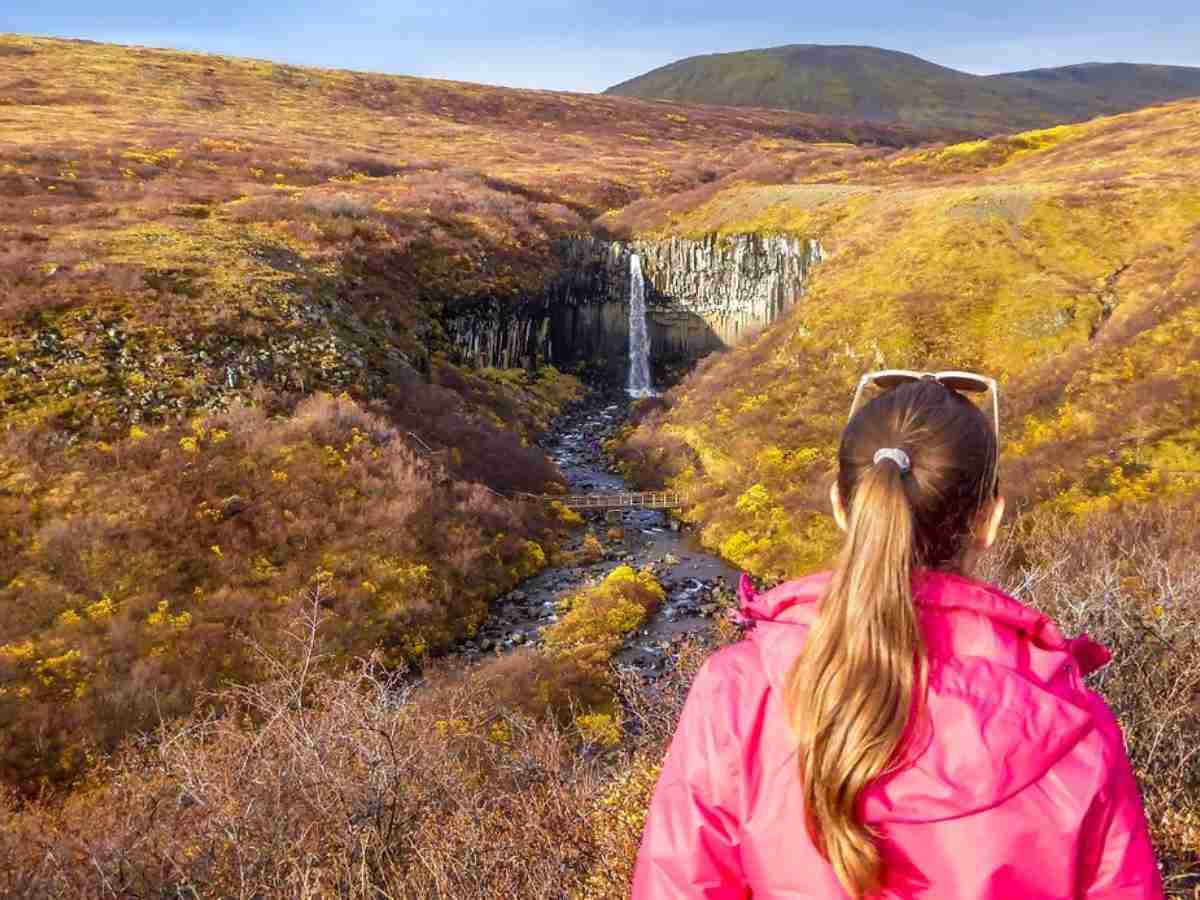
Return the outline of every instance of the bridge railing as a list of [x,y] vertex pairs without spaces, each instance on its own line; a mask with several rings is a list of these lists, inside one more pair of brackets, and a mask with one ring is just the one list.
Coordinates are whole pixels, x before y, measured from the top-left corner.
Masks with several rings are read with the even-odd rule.
[[649,492],[629,492],[571,495],[555,498],[565,506],[575,509],[612,509],[642,507],[640,508],[674,508],[682,505],[682,498],[677,492],[651,491]]

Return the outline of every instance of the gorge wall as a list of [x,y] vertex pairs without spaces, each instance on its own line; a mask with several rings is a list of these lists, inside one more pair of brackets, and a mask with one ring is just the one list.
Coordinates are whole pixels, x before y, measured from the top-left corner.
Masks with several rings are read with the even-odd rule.
[[559,273],[544,294],[519,300],[485,298],[454,305],[443,311],[441,322],[458,361],[478,366],[510,367],[597,362],[616,373],[627,367],[629,329],[630,254],[639,254],[646,280],[648,328],[653,362],[692,360],[739,342],[772,322],[802,296],[808,271],[822,256],[818,241],[775,235],[745,234],[694,239],[672,238],[660,241],[614,242],[592,237],[564,240],[554,250]]

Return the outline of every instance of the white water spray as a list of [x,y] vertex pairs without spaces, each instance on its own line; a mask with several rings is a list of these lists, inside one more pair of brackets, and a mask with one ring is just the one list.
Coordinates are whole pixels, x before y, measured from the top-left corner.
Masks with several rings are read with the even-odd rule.
[[645,299],[645,286],[639,255],[633,254],[630,259],[630,272],[631,278],[629,324],[629,356],[630,366],[627,391],[629,395],[636,398],[654,396],[650,378],[649,365],[650,344],[647,333]]

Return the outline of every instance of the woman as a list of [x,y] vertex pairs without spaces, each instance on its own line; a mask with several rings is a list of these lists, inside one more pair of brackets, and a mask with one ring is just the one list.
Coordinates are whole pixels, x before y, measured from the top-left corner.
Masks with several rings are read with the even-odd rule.
[[840,442],[838,477],[830,492],[835,518],[847,537],[835,571],[784,584],[758,597],[744,577],[741,593],[749,637],[710,658],[695,679],[652,800],[634,877],[634,900],[678,898],[921,898],[959,900],[1163,897],[1136,782],[1113,714],[1081,678],[1109,661],[1108,651],[1084,637],[1066,641],[1051,620],[990,586],[967,578],[978,556],[995,541],[1005,505],[997,490],[997,427],[945,377],[913,377],[877,380],[890,388],[853,415]]

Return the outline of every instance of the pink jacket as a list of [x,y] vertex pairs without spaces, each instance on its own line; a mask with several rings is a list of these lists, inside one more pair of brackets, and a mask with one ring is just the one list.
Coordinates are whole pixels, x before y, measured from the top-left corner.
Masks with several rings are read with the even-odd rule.
[[[1109,651],[1085,637],[1066,640],[1051,620],[988,585],[941,573],[918,574],[915,591],[930,662],[927,708],[934,732],[911,766],[877,781],[861,800],[865,818],[881,832],[886,881],[881,897],[938,900],[1061,900],[1065,898],[1162,898],[1163,890],[1139,794],[1116,719],[1099,696],[1080,679],[1109,661]],[[758,597],[744,576],[740,591],[749,637],[713,655],[695,679],[653,797],[638,857],[632,893],[634,900],[685,898],[788,900],[847,897],[831,869],[807,838],[794,746],[780,698],[782,683],[804,642],[829,574],[786,583]]]

